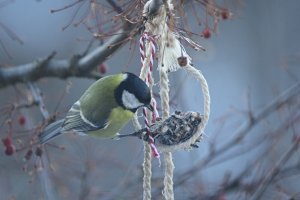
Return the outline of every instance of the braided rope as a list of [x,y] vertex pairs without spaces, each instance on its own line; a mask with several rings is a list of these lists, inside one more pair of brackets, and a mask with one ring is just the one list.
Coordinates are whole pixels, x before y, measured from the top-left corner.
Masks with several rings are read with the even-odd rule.
[[184,67],[184,69],[193,75],[200,83],[203,95],[204,102],[204,106],[203,110],[204,114],[203,113],[203,118],[199,126],[196,134],[188,141],[184,144],[186,148],[187,147],[194,143],[202,134],[207,124],[209,118],[210,112],[210,97],[209,88],[206,80],[201,71],[188,64],[188,65]]
[[[160,151],[165,152],[164,155],[165,171],[163,195],[166,200],[174,200],[173,181],[173,174],[174,166],[172,158],[172,151],[185,148],[189,148],[191,144],[194,144],[201,136],[209,118],[210,108],[210,97],[207,83],[201,72],[190,65],[191,59],[182,46],[175,33],[174,33],[169,29],[165,20],[167,15],[170,10],[173,10],[172,0],[164,0],[164,9],[160,9],[158,13],[150,22],[145,24],[145,32],[140,39],[140,48],[142,67],[140,77],[148,83],[151,88],[153,87],[152,71],[155,52],[155,42],[153,37],[149,33],[153,34],[157,36],[156,41],[159,47],[158,58],[158,67],[160,74],[160,91],[163,119],[169,118],[169,89],[167,71],[175,71],[181,67],[177,59],[181,56],[185,57],[187,61],[187,66],[182,67],[190,73],[195,76],[201,85],[204,101],[204,115],[196,133],[188,140],[177,145],[174,145],[158,147]],[[144,171],[144,181],[143,185],[144,189],[144,199],[151,199],[151,158],[150,149],[153,152],[157,151],[154,145],[154,141],[152,137],[150,137],[150,145],[145,142]],[[158,116],[157,110],[151,114],[153,116],[147,115],[144,109],[144,120],[149,129],[149,123],[152,117],[152,123],[155,123],[155,115]],[[146,13],[153,0],[149,0],[144,7],[144,13]],[[150,103],[155,108],[156,103],[155,100]],[[145,49],[145,43],[147,44]]]
[[173,182],[173,174],[174,168],[173,157],[171,152],[165,152],[164,155],[165,170],[164,185],[163,194],[165,199],[168,200],[174,200]]
[[[153,65],[154,61],[155,51],[156,53],[155,41],[153,37],[149,33],[145,32],[140,39],[140,45],[139,43],[140,49],[142,66],[142,70],[144,68],[149,69],[147,70],[148,74],[143,76],[146,83],[150,88],[152,93],[153,82],[154,83],[152,76]],[[148,111],[145,107],[143,110],[144,120],[149,136],[149,143],[154,157],[159,158],[160,158],[160,156],[154,144],[154,140],[152,136],[150,134],[150,124],[148,119],[151,119],[152,124],[156,121],[156,117],[158,117],[158,114],[156,106],[156,102],[154,98],[152,96],[151,103],[152,107],[154,108],[154,112],[152,112],[152,116],[148,116]],[[147,68],[145,65],[145,43],[147,42],[150,55],[148,54],[147,54],[149,58],[149,67]],[[144,73],[146,74],[146,70],[144,70]]]
[[[146,142],[144,142],[144,153],[143,170],[144,174],[143,179],[143,200],[151,200],[151,179],[152,175],[151,166],[151,150],[150,145]],[[149,56],[145,56],[150,54],[149,49],[148,47],[146,50],[141,36],[140,42],[140,46],[141,58],[142,66],[140,74],[140,78],[144,80],[147,76],[148,72],[146,67],[148,64],[150,60],[149,61]],[[142,128],[138,120],[137,116],[136,114],[133,121],[137,131],[138,130]]]
[[160,95],[161,99],[162,113],[163,120],[169,117],[170,113],[169,112],[169,81],[167,73],[165,70],[160,70]]
[[151,182],[152,172],[151,167],[152,169],[151,156],[151,148],[148,142],[144,142],[144,153],[143,170],[144,174],[143,179],[143,200],[151,200]]
[[[173,200],[174,198],[173,183],[173,176],[174,166],[171,152],[165,152],[164,155],[165,170],[164,185],[163,194],[166,200]],[[160,93],[161,99],[162,113],[163,120],[168,118],[170,114],[169,111],[169,81],[168,76],[166,71],[161,69],[160,72]]]
[[203,116],[201,122],[197,128],[197,130],[195,134],[188,140],[179,144],[170,146],[165,145],[163,146],[159,146],[158,144],[157,148],[161,151],[159,152],[172,152],[181,149],[189,149],[191,145],[195,143],[200,137],[201,140],[201,137],[206,126],[209,118],[210,112],[210,97],[208,85],[206,80],[201,71],[188,64],[188,65],[182,68],[186,70],[186,71],[194,76],[200,83],[200,84],[202,90],[204,102],[203,112]]
[[[142,67],[141,69],[140,78],[144,80],[149,87],[152,94],[152,89],[154,82],[152,76],[153,65],[156,48],[154,38],[147,33],[144,33],[140,39],[139,42],[141,58]],[[155,146],[153,137],[149,134],[149,143],[144,141],[144,156],[143,169],[144,173],[143,182],[143,190],[144,188],[143,199],[146,200],[151,200],[151,178],[152,174],[151,167],[151,151],[153,156],[158,158],[160,163],[160,156]],[[143,112],[144,118],[144,122],[148,131],[146,132],[150,133],[149,129],[150,125],[149,121],[152,123],[154,123],[159,115],[156,106],[156,102],[154,98],[151,99],[151,104],[154,109],[154,113],[153,111],[151,116],[149,113],[144,107]],[[135,116],[134,123],[136,128],[140,128],[141,126],[138,121],[136,114]]]

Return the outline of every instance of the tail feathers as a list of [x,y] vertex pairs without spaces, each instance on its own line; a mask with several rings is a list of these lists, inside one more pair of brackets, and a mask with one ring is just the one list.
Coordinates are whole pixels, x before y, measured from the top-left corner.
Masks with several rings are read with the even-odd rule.
[[59,120],[47,126],[44,130],[42,134],[41,134],[39,139],[41,144],[43,144],[54,138],[59,135],[62,134],[61,129],[62,131],[62,127],[64,120],[65,119],[60,119],[62,120]]

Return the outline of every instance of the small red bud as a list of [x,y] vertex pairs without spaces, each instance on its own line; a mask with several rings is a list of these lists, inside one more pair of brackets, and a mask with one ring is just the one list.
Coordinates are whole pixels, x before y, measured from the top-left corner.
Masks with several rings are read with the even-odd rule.
[[23,126],[24,124],[25,126],[26,120],[25,116],[21,115],[23,116],[20,116],[18,120],[19,124]]
[[105,74],[107,71],[107,65],[104,63],[103,63],[99,65],[98,70],[101,74]]
[[223,20],[225,20],[229,18],[230,17],[230,13],[227,9],[223,9],[225,10],[222,10],[221,15]]
[[10,146],[12,145],[12,141],[11,137],[10,137],[6,136],[8,137],[2,139],[2,143],[3,143],[5,147]]
[[8,145],[7,147],[6,145],[5,154],[8,156],[10,156],[14,154],[15,153],[15,149],[14,145]]
[[205,28],[202,32],[202,36],[207,39],[211,37],[211,33],[209,29],[210,28]]

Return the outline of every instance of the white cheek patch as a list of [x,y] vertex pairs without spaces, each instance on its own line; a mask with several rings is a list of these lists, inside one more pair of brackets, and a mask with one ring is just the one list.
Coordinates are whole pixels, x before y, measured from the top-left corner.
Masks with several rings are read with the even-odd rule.
[[122,101],[124,106],[128,109],[135,109],[143,105],[135,96],[135,95],[131,93],[126,90],[124,90],[122,94]]

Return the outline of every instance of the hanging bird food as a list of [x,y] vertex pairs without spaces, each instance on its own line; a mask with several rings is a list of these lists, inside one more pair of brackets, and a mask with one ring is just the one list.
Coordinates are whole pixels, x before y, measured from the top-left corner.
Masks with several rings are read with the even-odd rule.
[[[198,128],[202,121],[202,117],[200,113],[191,111],[185,112],[177,111],[165,120],[160,119],[154,124],[149,127],[149,131],[154,140],[154,143],[160,151],[165,151],[165,149],[170,147],[175,148],[179,145],[188,141],[198,132]],[[125,135],[119,135],[119,137],[135,136],[145,141],[149,142],[149,135],[146,128],[145,128],[131,134]],[[191,144],[190,147],[197,147],[197,144]],[[196,142],[200,142],[199,138]],[[200,137],[201,140],[201,134]]]
[[[150,0],[144,5],[143,14],[145,20],[143,26],[143,33],[140,39],[140,49],[142,65],[140,77],[148,83],[151,90],[155,82],[152,75],[154,58],[157,58],[159,77],[162,118],[157,121],[158,113],[144,112],[144,120],[146,128],[142,129],[136,114],[133,123],[137,132],[127,135],[119,135],[119,138],[129,136],[135,136],[145,141],[144,143],[143,182],[143,199],[151,200],[151,154],[158,159],[160,164],[160,156],[159,152],[163,153],[165,173],[164,180],[164,187],[162,192],[165,199],[174,200],[173,181],[173,175],[174,165],[171,152],[182,149],[189,149],[192,147],[199,147],[195,144],[202,139],[203,132],[208,121],[210,110],[210,99],[208,85],[202,73],[192,65],[192,60],[181,43],[181,38],[196,50],[203,50],[205,49],[184,35],[188,33],[176,31],[172,25],[176,24],[175,20],[174,7],[171,0],[166,0],[162,1],[156,0]],[[170,116],[169,95],[170,91],[168,73],[178,71],[176,70],[183,69],[195,77],[200,84],[202,90],[204,102],[203,115],[197,112],[176,112]],[[157,12],[152,12],[154,7],[159,7]],[[151,104],[154,108],[157,106]]]

